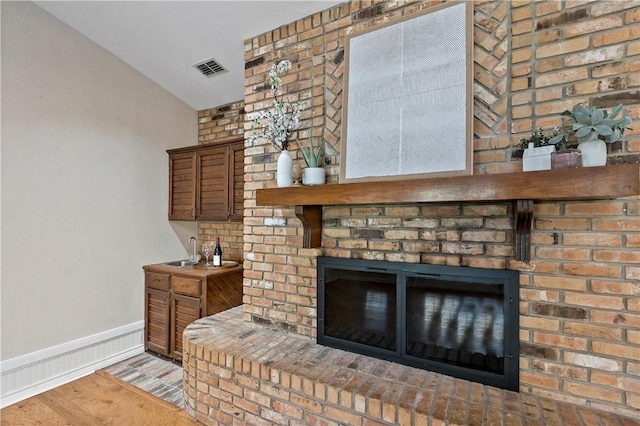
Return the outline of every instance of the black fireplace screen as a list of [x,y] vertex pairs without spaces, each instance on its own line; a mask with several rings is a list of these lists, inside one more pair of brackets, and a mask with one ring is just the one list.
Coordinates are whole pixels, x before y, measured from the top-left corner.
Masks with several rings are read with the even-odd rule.
[[325,289],[326,299],[325,308],[324,335],[393,352],[397,350],[396,336],[397,318],[396,281],[393,275],[376,272],[356,271],[348,271],[334,269],[327,271],[330,275],[337,274],[335,279],[331,279],[326,284]]
[[430,359],[484,371],[500,374],[504,374],[504,361],[503,332],[504,328],[503,285],[487,285],[479,286],[468,283],[451,282],[419,277],[408,277],[407,282],[407,311],[407,354],[424,359]]
[[319,343],[410,365],[512,390],[518,390],[518,272],[468,268],[320,257],[318,261],[319,305],[318,338]]

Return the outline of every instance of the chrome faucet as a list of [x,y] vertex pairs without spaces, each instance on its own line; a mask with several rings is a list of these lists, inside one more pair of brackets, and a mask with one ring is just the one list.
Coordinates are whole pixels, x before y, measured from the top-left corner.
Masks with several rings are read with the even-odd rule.
[[189,244],[191,244],[193,241],[193,252],[191,258],[190,256],[190,260],[195,261],[197,261],[197,239],[193,236],[191,236],[189,240]]

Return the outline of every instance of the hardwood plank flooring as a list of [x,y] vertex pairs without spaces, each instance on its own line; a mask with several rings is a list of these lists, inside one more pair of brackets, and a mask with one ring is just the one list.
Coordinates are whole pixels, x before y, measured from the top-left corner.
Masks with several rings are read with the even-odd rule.
[[135,426],[149,425],[154,426],[201,425],[178,407],[102,371],[98,372],[17,403],[0,410],[0,425],[5,426],[36,425],[55,426],[59,425],[76,426],[94,425]]

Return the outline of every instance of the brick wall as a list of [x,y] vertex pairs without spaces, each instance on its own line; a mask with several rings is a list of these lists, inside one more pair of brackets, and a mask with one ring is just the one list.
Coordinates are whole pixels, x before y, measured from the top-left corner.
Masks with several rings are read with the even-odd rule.
[[[604,202],[570,202],[536,203],[530,264],[512,260],[512,204],[402,205],[334,206],[325,208],[322,249],[301,249],[302,229],[291,208],[255,207],[255,189],[275,186],[275,150],[262,141],[245,148],[244,319],[315,338],[316,300],[315,258],[320,255],[508,269],[521,271],[521,391],[636,417],[640,406],[640,201],[635,197]],[[609,163],[638,162],[640,151],[640,78],[640,6],[638,2],[541,1],[475,2],[474,49],[474,174],[521,171],[521,162],[515,154],[520,139],[538,127],[549,129],[560,124],[559,113],[580,101],[603,107],[624,102],[635,121],[626,141],[609,146]],[[346,3],[245,41],[246,78],[245,105],[248,117],[255,111],[270,106],[264,81],[273,62],[286,58],[294,63],[294,71],[283,79],[290,100],[302,100],[306,106],[302,130],[312,127],[327,140],[330,165],[326,166],[330,183],[337,183],[340,144],[344,37],[348,33],[375,25],[394,17],[411,14],[439,2],[374,1]],[[295,148],[292,157],[302,160]]]
[[199,144],[203,144],[217,142],[224,142],[242,137],[244,133],[244,100],[210,109],[204,110],[198,112],[198,140]]
[[[205,144],[228,141],[241,138],[244,133],[244,101],[240,101],[215,108],[204,110],[198,112],[198,144]],[[233,260],[241,262],[243,258],[243,225],[239,222],[219,222],[199,221],[198,226],[198,234],[199,244],[208,239],[215,240],[216,237],[220,237],[225,260]]]

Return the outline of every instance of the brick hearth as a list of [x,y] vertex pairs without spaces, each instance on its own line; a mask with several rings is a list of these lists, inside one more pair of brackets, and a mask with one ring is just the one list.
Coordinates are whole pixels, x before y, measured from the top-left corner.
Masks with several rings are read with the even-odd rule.
[[637,420],[528,394],[508,391],[340,350],[317,345],[312,339],[263,327],[242,320],[242,308],[238,307],[222,313],[196,321],[185,330],[185,408],[190,415],[207,425],[332,425],[347,424],[352,426],[399,425],[609,425],[625,426],[640,425]]

